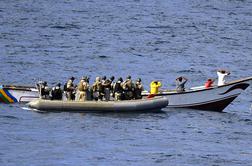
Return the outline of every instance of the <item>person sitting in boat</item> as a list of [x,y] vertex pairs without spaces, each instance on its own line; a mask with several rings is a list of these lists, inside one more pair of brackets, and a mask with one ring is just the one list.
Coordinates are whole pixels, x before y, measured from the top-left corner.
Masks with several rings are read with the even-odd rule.
[[82,78],[78,85],[78,89],[79,93],[78,100],[81,101],[86,101],[87,99],[87,92],[89,88],[88,77],[86,76],[84,77],[82,77]]
[[214,80],[210,78],[205,82],[205,88],[209,88],[213,86]]
[[113,93],[114,95],[114,88],[115,82],[114,81],[115,77],[113,76],[110,77],[110,83],[111,81],[110,85],[111,89],[110,93],[111,94],[109,95],[114,97]]
[[150,93],[151,95],[155,95],[159,93],[159,89],[162,85],[160,81],[154,80],[156,81],[152,81],[150,84]]
[[92,85],[93,97],[96,101],[98,100],[102,100],[102,94],[101,96],[102,92],[102,87],[101,78],[100,77],[96,77],[95,83]]
[[135,83],[135,87],[134,96],[135,99],[141,99],[142,97],[142,95],[141,94],[144,89],[141,81],[141,78],[138,78]]
[[122,85],[123,81],[124,80],[120,77],[115,84],[113,90],[114,88],[114,94],[116,102],[117,101],[123,100],[124,98]]
[[225,83],[225,77],[228,75],[230,75],[230,72],[222,69],[217,71],[218,79],[218,86],[224,85]]
[[113,76],[109,79],[107,79],[102,82],[102,86],[104,91],[103,90],[105,100],[108,101],[110,100],[110,94],[112,87],[111,89],[111,85],[114,79],[114,76]]
[[88,102],[89,101],[93,100],[93,91],[92,86],[89,86],[90,84],[89,85],[90,81],[90,76],[89,78],[88,75],[86,80],[88,81],[86,81],[88,85],[88,88],[86,92]]
[[184,92],[185,90],[185,85],[188,80],[188,79],[182,76],[180,78],[179,76],[176,80],[176,91],[179,92]]
[[41,90],[41,97],[44,99],[49,99],[50,90],[48,86],[46,81],[42,82],[40,86]]
[[131,79],[131,78],[130,74],[129,77],[128,75],[125,81],[124,81],[122,86],[124,91],[125,98],[126,100],[130,100],[133,99],[134,95],[133,97],[134,88],[135,88],[133,83]]
[[75,87],[73,83],[73,81],[76,79],[73,77],[71,77],[64,86],[64,91],[66,91],[66,96],[67,100],[74,100],[75,98]]
[[54,100],[62,100],[62,95],[63,91],[62,91],[60,86],[62,85],[59,83],[54,87],[52,88],[51,95],[52,96],[51,99]]
[[105,96],[105,85],[104,87],[105,83],[105,82],[107,78],[106,76],[103,76],[101,80],[102,86],[102,91],[101,95],[103,99]]

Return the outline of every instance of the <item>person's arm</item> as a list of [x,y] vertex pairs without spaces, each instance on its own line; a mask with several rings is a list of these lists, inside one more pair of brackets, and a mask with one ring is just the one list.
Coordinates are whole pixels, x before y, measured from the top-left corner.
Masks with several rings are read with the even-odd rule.
[[156,86],[158,83],[158,81],[152,81],[150,85],[151,86]]
[[182,83],[184,84],[189,80],[187,78],[183,77],[182,76],[183,80]]

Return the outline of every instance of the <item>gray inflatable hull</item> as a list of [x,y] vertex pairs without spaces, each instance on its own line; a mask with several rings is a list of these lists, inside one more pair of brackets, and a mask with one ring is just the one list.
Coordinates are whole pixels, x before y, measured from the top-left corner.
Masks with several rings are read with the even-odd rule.
[[80,101],[67,101],[47,100],[39,99],[29,102],[28,105],[31,108],[48,112],[112,112],[110,111],[125,112],[145,111],[149,111],[151,110],[155,111],[165,107],[168,105],[168,99],[164,97],[154,97],[156,98],[146,99],[135,100],[117,101],[84,101],[86,102]]

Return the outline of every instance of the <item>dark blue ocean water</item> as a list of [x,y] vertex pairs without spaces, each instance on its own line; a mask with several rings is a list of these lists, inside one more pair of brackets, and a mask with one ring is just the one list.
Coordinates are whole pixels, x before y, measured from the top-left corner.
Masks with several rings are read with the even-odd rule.
[[[231,74],[228,80],[232,80],[252,75],[252,0],[175,0],[158,0],[154,1],[148,0],[65,0],[60,1],[38,0],[0,0],[0,83],[5,84],[33,85],[39,79],[45,80],[51,85],[57,82],[65,82],[69,76],[80,77],[84,75],[91,76],[91,82],[97,76],[112,75],[125,77],[130,74],[134,79],[141,77],[147,90],[151,80],[157,79],[162,81],[163,88],[173,89],[175,77],[182,75],[189,79],[187,87],[202,85],[208,77],[216,78],[216,69],[223,68],[230,70]],[[21,109],[24,105],[15,104],[11,105],[0,104],[0,165],[7,166],[17,166],[108,165],[176,165],[180,166],[197,165],[252,165],[252,114],[251,110],[252,98],[252,91],[251,87],[221,113],[176,109],[165,109],[160,113],[156,114],[152,113],[142,114],[137,113],[125,114],[93,114],[53,113],[43,114]]]

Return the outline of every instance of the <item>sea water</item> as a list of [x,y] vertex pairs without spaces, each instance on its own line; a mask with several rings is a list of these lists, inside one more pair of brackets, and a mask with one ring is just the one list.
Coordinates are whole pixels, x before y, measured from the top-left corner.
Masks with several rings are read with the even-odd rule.
[[[152,80],[161,80],[163,89],[175,89],[175,79],[179,76],[184,76],[188,78],[187,87],[200,86],[209,78],[217,78],[216,69],[227,69],[232,73],[226,80],[228,81],[250,76],[252,72],[252,1],[246,0],[225,0],[221,1],[195,0],[158,0],[154,1],[148,0],[84,0],[64,0],[60,1],[40,0],[36,1],[32,0],[19,1],[13,0],[1,0],[0,5],[0,84],[33,85],[39,80],[46,80],[51,87],[59,82],[64,83],[69,77],[74,76],[79,80],[84,75],[90,76],[90,82],[94,81],[96,76],[112,76],[125,78],[130,74],[134,80],[140,77],[147,91]],[[26,105],[14,104],[8,105],[0,103],[0,165],[7,166],[17,166],[107,165],[184,165],[252,165],[252,151],[251,140],[252,136],[251,87],[249,88],[221,113],[180,109],[165,109],[159,113],[101,114],[85,113],[39,113],[21,108]]]

